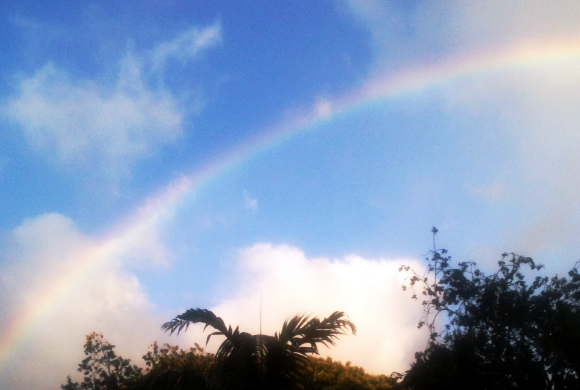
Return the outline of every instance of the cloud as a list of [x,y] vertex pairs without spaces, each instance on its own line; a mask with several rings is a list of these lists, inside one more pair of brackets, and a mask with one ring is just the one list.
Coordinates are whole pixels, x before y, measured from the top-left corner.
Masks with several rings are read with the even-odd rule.
[[255,211],[256,211],[258,207],[258,200],[254,198],[250,197],[250,196],[246,190],[245,189],[243,193],[245,206],[248,210]]
[[496,202],[500,201],[506,197],[509,190],[506,184],[500,181],[496,181],[491,183],[486,184],[482,184],[466,183],[464,186],[465,190],[470,194],[475,197],[480,198],[488,202]]
[[[365,367],[369,372],[390,374],[394,370],[401,371],[407,369],[415,351],[423,346],[425,333],[415,327],[421,316],[421,304],[410,299],[410,294],[403,292],[401,288],[403,275],[398,272],[398,267],[403,263],[419,268],[418,262],[409,259],[391,260],[386,259],[370,260],[351,255],[337,261],[324,258],[309,259],[298,248],[283,245],[257,244],[240,251],[239,270],[240,285],[236,296],[211,309],[228,324],[235,326],[240,325],[240,330],[258,333],[260,325],[260,300],[262,304],[262,332],[271,334],[280,329],[285,319],[298,313],[310,313],[323,318],[335,311],[345,311],[358,328],[356,336],[349,335],[341,338],[335,347],[328,350],[323,347],[321,351],[323,355],[330,355],[344,362],[349,361]],[[202,334],[192,335],[200,329],[192,329],[187,333],[191,340],[203,340]],[[220,340],[209,342],[214,347]]]
[[[125,271],[120,259],[143,256],[135,244],[122,247],[132,253],[106,252],[113,258],[99,259],[96,265],[86,258],[106,245],[78,231],[72,221],[58,214],[48,214],[25,221],[6,236],[0,282],[2,305],[5,314],[0,321],[0,329],[6,330],[22,318],[26,318],[6,360],[0,362],[0,387],[14,389],[37,388],[54,388],[64,381],[66,375],[75,373],[76,365],[82,358],[84,335],[93,331],[101,331],[117,348],[118,353],[138,363],[148,344],[166,337],[159,330],[159,324],[166,320],[156,315],[137,279]],[[289,315],[304,312],[325,316],[336,310],[346,311],[358,327],[358,335],[344,337],[330,352],[335,358],[363,365],[373,372],[388,372],[405,368],[421,334],[415,327],[421,308],[400,290],[401,276],[397,271],[400,262],[414,265],[413,261],[366,260],[356,256],[348,256],[341,260],[308,259],[298,248],[257,244],[240,252],[240,286],[237,296],[213,309],[229,323],[238,324],[245,330],[258,332],[260,292],[263,296],[264,332],[274,333]],[[204,343],[201,328],[193,327],[187,334],[187,340]],[[27,370],[36,374],[23,377],[20,373]],[[173,338],[171,342],[184,342]]]
[[133,363],[141,363],[141,357],[150,343],[164,337],[158,328],[165,318],[158,318],[136,277],[125,271],[119,259],[120,255],[130,257],[131,253],[102,252],[109,253],[109,257],[90,259],[102,249],[103,244],[79,232],[72,221],[58,214],[47,214],[23,222],[19,227],[6,234],[0,273],[0,304],[3,309],[0,324],[3,339],[0,343],[0,388],[13,389],[54,389],[64,382],[68,374],[76,376],[77,365],[84,357],[82,349],[86,334],[96,331],[103,332],[106,339],[117,346],[117,352],[122,356],[132,358]]
[[[187,113],[169,90],[165,88],[154,88],[148,85],[143,74],[150,72],[150,68],[161,67],[168,59],[188,60],[219,41],[220,29],[218,25],[202,29],[194,28],[185,32],[172,41],[162,43],[145,56],[128,54],[120,61],[116,79],[113,83],[104,83],[100,80],[84,79],[77,78],[50,62],[30,76],[19,79],[16,92],[1,109],[1,114],[20,126],[27,141],[35,150],[43,152],[52,160],[61,165],[99,171],[113,177],[126,175],[137,161],[148,156],[158,148],[174,141],[182,134],[184,117]],[[163,76],[162,69],[153,69],[154,73]]]
[[216,45],[221,42],[221,26],[217,23],[212,26],[202,29],[194,27],[182,33],[172,40],[159,44],[151,53],[152,68],[157,71],[162,71],[165,67],[166,62],[172,60],[181,62],[184,66],[190,60],[198,55],[202,50]]
[[[580,249],[576,237],[580,227],[580,200],[576,195],[580,190],[580,167],[576,147],[580,142],[580,134],[577,125],[580,121],[577,105],[580,100],[580,78],[577,73],[578,60],[566,60],[538,66],[523,67],[516,70],[507,69],[477,80],[457,83],[442,91],[451,116],[467,123],[471,121],[485,121],[485,125],[492,129],[480,138],[479,146],[474,145],[474,154],[480,155],[481,166],[477,168],[487,177],[488,186],[483,183],[466,185],[469,192],[476,193],[510,209],[520,215],[511,231],[501,235],[514,251],[532,256],[543,255],[545,251],[562,251],[563,257],[575,256]],[[487,165],[495,167],[494,172]]]
[[577,40],[580,36],[580,31],[577,27],[577,21],[580,16],[580,4],[573,2],[567,2],[558,7],[554,7],[553,3],[543,0],[532,0],[524,3],[495,0],[475,3],[457,0],[442,2],[405,2],[373,0],[344,0],[347,7],[353,16],[368,29],[375,54],[375,67],[378,72],[393,71],[401,67],[407,67],[411,62],[417,65],[429,63],[439,55],[458,56],[493,48],[506,47],[524,42],[542,42],[556,39],[567,40]]
[[541,41],[555,37],[566,38],[578,38],[580,34],[577,24],[578,17],[580,17],[580,4],[573,2],[567,2],[559,7],[554,7],[553,3],[543,0],[534,0],[523,3],[513,2],[508,3],[496,0],[473,4],[455,0],[444,12],[439,12],[451,21],[448,25],[448,33],[457,34],[456,44],[464,46],[479,44],[488,45],[494,45],[520,41]]
[[[184,347],[197,342],[203,345],[206,337],[200,326],[193,326],[180,339],[160,332],[159,325],[168,319],[157,314],[137,278],[129,273],[123,265],[129,260],[158,261],[159,250],[154,250],[153,258],[146,260],[138,242],[115,242],[116,238],[106,241],[97,240],[80,232],[71,220],[59,214],[46,214],[26,221],[5,235],[0,273],[0,301],[4,314],[0,319],[2,334],[0,345],[0,387],[18,390],[33,388],[41,390],[58,387],[70,373],[75,377],[77,364],[84,358],[82,351],[85,335],[93,331],[102,332],[120,354],[138,364],[151,341],[178,343]],[[263,302],[263,328],[265,333],[274,333],[286,318],[297,313],[311,313],[318,316],[326,316],[336,310],[345,311],[358,327],[357,336],[344,336],[332,350],[322,350],[323,354],[364,366],[370,371],[387,373],[406,369],[414,351],[422,346],[424,333],[416,328],[422,306],[401,291],[402,275],[396,270],[401,263],[417,266],[414,260],[368,260],[352,255],[340,260],[309,259],[297,248],[281,245],[257,244],[241,251],[239,258],[239,288],[235,296],[212,309],[227,322],[251,332],[259,332],[260,294]],[[215,350],[217,340],[210,342],[208,350]],[[161,243],[148,243],[149,247],[162,247]],[[22,376],[22,371],[35,374]]]
[[319,119],[329,119],[332,113],[332,104],[330,101],[323,99],[319,99],[316,103],[314,109],[314,111]]
[[375,72],[382,74],[410,68],[419,69],[449,65],[458,60],[478,61],[484,55],[512,53],[515,57],[522,47],[538,56],[528,63],[521,63],[516,66],[474,69],[473,74],[434,86],[422,96],[437,101],[446,117],[453,118],[455,128],[464,128],[463,134],[458,134],[464,150],[458,151],[458,165],[462,154],[469,150],[470,156],[464,160],[470,168],[463,186],[470,194],[494,203],[492,212],[503,208],[499,221],[516,214],[512,221],[498,223],[500,246],[531,256],[557,253],[562,258],[576,255],[580,250],[577,237],[580,226],[580,201],[576,195],[580,190],[580,166],[576,149],[580,141],[579,124],[580,79],[578,72],[578,55],[572,53],[566,58],[555,60],[552,55],[576,44],[580,36],[577,20],[580,16],[580,2],[567,2],[558,7],[547,1],[535,0],[523,3],[491,0],[477,3],[459,1],[441,2],[417,2],[403,6],[393,1],[364,0],[346,2],[353,15],[368,28],[375,48]]
[[148,155],[154,147],[173,141],[182,131],[182,115],[174,98],[165,92],[154,92],[147,89],[140,79],[138,69],[132,58],[124,61],[116,86],[109,91],[90,81],[79,82],[72,80],[68,75],[51,64],[46,65],[33,76],[21,81],[18,96],[4,108],[6,115],[20,125],[28,142],[37,150],[45,152],[57,158],[58,162],[73,166],[79,164],[86,167],[96,162],[100,168],[116,174],[130,166],[138,159]]

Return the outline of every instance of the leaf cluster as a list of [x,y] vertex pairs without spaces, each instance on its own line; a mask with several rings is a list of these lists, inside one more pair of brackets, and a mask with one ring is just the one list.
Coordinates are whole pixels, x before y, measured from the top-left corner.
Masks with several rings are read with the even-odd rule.
[[135,365],[130,365],[130,359],[125,359],[116,355],[114,350],[115,346],[103,339],[103,334],[94,332],[86,336],[86,341],[84,345],[84,352],[86,356],[78,366],[78,371],[84,374],[84,378],[82,382],[73,382],[70,376],[67,377],[67,383],[60,387],[64,390],[123,390],[128,388],[139,379],[142,377],[142,369]]
[[149,346],[149,351],[143,357],[147,367],[146,374],[133,388],[135,390],[171,389],[175,390],[184,389],[210,389],[217,388],[214,377],[215,373],[215,354],[207,353],[197,344],[193,347],[186,350],[181,349],[176,345],[165,344],[161,347],[155,342]]
[[216,352],[217,377],[221,386],[226,389],[295,388],[307,362],[310,354],[318,354],[318,345],[334,345],[338,337],[345,334],[349,329],[354,335],[356,328],[343,312],[335,312],[323,320],[307,315],[297,315],[285,321],[280,332],[276,332],[274,336],[241,332],[238,327],[226,326],[223,320],[207,309],[190,309],[161,327],[170,333],[179,332],[193,323],[205,323],[204,331],[208,326],[216,330],[209,334],[206,343],[213,336],[222,336],[226,337]]
[[285,321],[280,332],[273,335],[253,335],[225,325],[224,321],[207,309],[191,309],[162,325],[163,330],[179,333],[193,323],[202,323],[215,330],[207,338],[206,344],[212,336],[226,336],[215,355],[207,353],[198,345],[185,351],[174,345],[166,344],[160,347],[155,341],[143,357],[146,366],[145,373],[141,368],[131,365],[129,360],[117,356],[112,345],[106,341],[100,333],[89,334],[84,346],[86,358],[79,365],[79,370],[85,375],[82,382],[73,382],[70,376],[61,388],[65,390],[120,390],[125,389],[138,390],[233,389],[302,389],[301,380],[310,361],[309,356],[318,353],[318,344],[328,346],[335,345],[338,337],[350,331],[356,334],[356,328],[343,312],[335,312],[325,319],[304,315],[297,315]]
[[559,389],[580,388],[580,277],[577,262],[566,277],[553,277],[537,276],[528,282],[527,274],[541,270],[544,266],[535,263],[533,259],[513,253],[503,253],[496,272],[487,275],[476,267],[475,262],[461,262],[454,268],[446,250],[433,249],[427,259],[426,274],[420,275],[406,265],[400,268],[408,274],[404,288],[413,290],[413,298],[417,299],[417,289],[422,297],[423,313],[418,327],[428,326],[431,338],[426,349],[416,354],[416,360],[402,382],[412,389],[452,388],[469,384],[470,388],[492,389],[496,388]]
[[373,375],[366,373],[364,369],[353,365],[349,362],[343,364],[337,361],[333,361],[330,357],[325,358],[315,357],[310,360],[301,380],[301,386],[305,390],[388,390],[397,382],[391,378],[384,375]]

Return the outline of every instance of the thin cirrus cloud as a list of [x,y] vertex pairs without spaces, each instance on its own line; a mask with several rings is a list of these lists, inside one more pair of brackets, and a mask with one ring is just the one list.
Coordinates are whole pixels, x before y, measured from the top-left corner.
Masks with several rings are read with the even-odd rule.
[[245,208],[251,211],[256,211],[258,208],[258,201],[257,199],[250,196],[248,192],[245,189],[243,192],[244,202]]
[[173,59],[185,62],[220,42],[221,27],[217,24],[203,29],[194,27],[171,40],[160,44],[151,51],[142,56],[128,54],[120,61],[118,74],[111,86],[94,80],[77,79],[53,63],[48,63],[31,76],[20,79],[15,93],[2,108],[2,114],[18,125],[31,147],[47,154],[49,159],[63,165],[99,168],[111,176],[125,175],[136,161],[146,157],[157,148],[176,140],[183,133],[183,121],[186,113],[169,89],[147,85],[145,74],[155,73],[162,77],[163,65]]
[[515,210],[527,210],[521,216],[521,228],[505,235],[506,242],[518,253],[537,253],[564,248],[577,248],[574,232],[580,225],[578,214],[580,203],[576,195],[580,189],[580,164],[577,158],[576,146],[580,141],[577,127],[580,117],[576,108],[580,97],[580,78],[577,73],[578,58],[541,69],[523,69],[518,72],[508,72],[495,80],[487,80],[485,85],[475,83],[469,87],[455,85],[453,90],[449,89],[445,95],[450,107],[462,107],[465,112],[472,112],[488,121],[500,144],[502,152],[494,154],[484,145],[479,146],[482,172],[490,171],[485,164],[499,163],[496,177],[487,184],[470,182],[464,186],[469,194],[492,202],[508,204]]
[[152,50],[150,54],[153,69],[157,71],[162,71],[168,61],[177,61],[185,64],[189,61],[197,56],[200,52],[209,47],[215,46],[221,42],[221,25],[217,23],[212,26],[203,29],[193,28],[183,32],[173,40],[162,43]]

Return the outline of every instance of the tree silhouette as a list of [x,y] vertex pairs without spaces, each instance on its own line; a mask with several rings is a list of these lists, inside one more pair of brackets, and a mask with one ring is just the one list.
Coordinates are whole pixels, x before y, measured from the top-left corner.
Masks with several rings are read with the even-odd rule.
[[130,365],[130,359],[125,359],[117,355],[114,350],[115,346],[106,341],[101,333],[94,332],[86,336],[86,341],[84,345],[84,352],[87,357],[78,365],[78,371],[83,373],[84,377],[83,382],[73,382],[70,376],[67,377],[67,383],[60,387],[64,390],[121,390],[126,389],[142,377],[142,369],[135,365]]
[[401,267],[409,276],[403,288],[422,289],[424,311],[418,327],[428,326],[431,338],[426,349],[416,354],[416,360],[403,379],[403,387],[416,390],[468,388],[473,389],[580,389],[580,276],[577,263],[568,273],[569,278],[556,276],[552,278],[536,276],[531,283],[526,281],[524,273],[544,268],[528,257],[504,253],[495,274],[486,275],[472,262],[460,262],[457,268],[451,267],[451,259],[446,250],[434,248],[428,261],[426,274],[420,275],[406,266]]
[[331,357],[322,358],[320,357],[312,357],[301,380],[303,390],[390,390],[396,382],[396,380],[385,375],[374,375],[367,373],[363,368],[351,364],[351,362],[342,363],[338,361],[333,361]]
[[215,363],[215,357],[212,353],[207,353],[197,344],[188,350],[182,350],[176,345],[166,344],[160,347],[156,342],[149,347],[150,350],[143,357],[147,367],[146,374],[130,389],[135,390],[146,390],[215,389],[219,388],[212,380]]
[[308,360],[310,355],[319,353],[318,344],[327,346],[334,345],[339,336],[344,335],[349,330],[356,335],[356,326],[341,312],[335,312],[323,320],[307,315],[297,315],[284,322],[282,329],[273,336],[265,335],[254,335],[239,331],[239,327],[227,327],[222,319],[207,309],[190,309],[162,326],[163,330],[178,333],[193,323],[205,324],[204,331],[208,326],[216,330],[207,336],[207,342],[214,335],[225,336],[225,339],[218,349],[216,356],[217,379],[221,387],[228,389],[288,389],[295,388]]

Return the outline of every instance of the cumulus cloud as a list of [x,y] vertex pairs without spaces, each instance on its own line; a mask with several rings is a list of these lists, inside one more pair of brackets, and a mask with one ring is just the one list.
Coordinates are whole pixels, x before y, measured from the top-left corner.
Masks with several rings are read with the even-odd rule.
[[0,301],[3,311],[0,321],[2,336],[0,344],[0,387],[8,389],[54,389],[64,382],[67,374],[76,375],[77,364],[84,358],[82,347],[86,335],[94,331],[103,332],[106,339],[117,346],[117,352],[139,364],[148,344],[163,336],[158,328],[164,319],[153,314],[153,308],[137,279],[125,270],[119,260],[119,256],[131,257],[130,253],[103,250],[107,245],[79,232],[72,221],[58,214],[47,214],[26,221],[5,236],[0,273]]
[[[410,294],[403,292],[401,288],[403,275],[398,272],[398,268],[402,263],[420,267],[416,261],[409,259],[392,260],[388,259],[370,260],[355,256],[347,256],[343,259],[309,258],[298,248],[283,245],[257,244],[241,251],[239,258],[239,289],[233,298],[222,303],[211,310],[233,326],[239,325],[241,330],[258,333],[260,325],[260,302],[262,302],[262,327],[264,333],[271,334],[280,329],[285,319],[298,313],[310,313],[323,318],[335,311],[345,311],[357,327],[357,336],[344,336],[329,350],[323,347],[321,353],[342,361],[364,366],[369,372],[389,374],[393,371],[407,369],[415,351],[425,345],[424,332],[416,328],[422,308],[420,303],[410,299]],[[201,339],[196,329],[188,331],[188,337]]]
[[[46,214],[23,222],[20,226],[5,235],[0,273],[0,301],[4,314],[0,319],[1,338],[0,345],[0,387],[15,389],[46,389],[59,387],[68,374],[76,375],[77,364],[84,358],[82,351],[85,335],[93,331],[102,332],[111,343],[117,345],[117,352],[137,363],[151,341],[178,343],[184,347],[197,342],[204,345],[206,336],[200,326],[194,326],[178,338],[161,333],[158,326],[169,318],[158,316],[136,277],[130,274],[123,265],[131,258],[146,260],[132,234],[118,234],[110,240],[101,241],[81,233],[71,220],[59,214]],[[403,263],[419,267],[414,260],[368,260],[354,255],[338,260],[319,258],[308,259],[298,248],[283,245],[257,244],[241,251],[239,255],[238,291],[234,296],[212,309],[227,322],[251,332],[258,332],[260,327],[260,299],[262,303],[264,333],[273,334],[287,317],[299,313],[310,313],[323,317],[337,310],[346,312],[359,329],[356,336],[344,336],[332,350],[322,349],[323,355],[365,366],[370,372],[383,373],[406,369],[414,351],[423,346],[425,333],[415,328],[422,307],[401,290],[402,276],[397,269]],[[213,351],[220,340],[213,340],[207,348]],[[153,261],[158,261],[159,250],[153,250]],[[36,374],[23,376],[21,372],[32,372]],[[147,245],[162,247],[160,242]]]
[[116,80],[110,83],[89,79],[79,79],[52,63],[48,63],[29,77],[21,77],[15,93],[2,108],[1,114],[20,126],[30,145],[35,149],[46,153],[50,159],[71,167],[81,167],[100,170],[114,176],[126,174],[135,162],[149,155],[156,149],[177,139],[183,131],[183,121],[186,113],[172,93],[166,88],[152,88],[142,74],[152,71],[162,76],[163,64],[173,58],[183,61],[193,58],[203,50],[219,42],[220,29],[217,25],[203,29],[194,28],[185,32],[172,41],[164,42],[145,55],[127,54],[120,62]]

